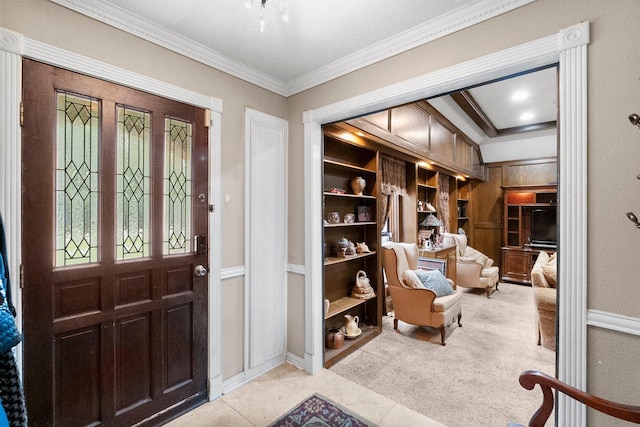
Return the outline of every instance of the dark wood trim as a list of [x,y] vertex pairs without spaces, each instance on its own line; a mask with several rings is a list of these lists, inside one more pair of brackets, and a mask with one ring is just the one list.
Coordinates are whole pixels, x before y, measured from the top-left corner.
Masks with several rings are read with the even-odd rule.
[[557,125],[557,121],[550,121],[548,122],[543,122],[520,126],[502,129],[498,130],[498,136],[504,136],[544,130],[556,129]]
[[557,163],[557,157],[541,157],[537,158],[522,160],[511,160],[500,162],[495,162],[484,164],[487,166],[495,167],[506,166],[517,166],[538,164]]
[[464,90],[450,94],[451,97],[474,122],[477,125],[482,129],[484,133],[491,138],[496,137],[550,129],[554,129],[558,126],[556,121],[543,122],[532,124],[501,129],[496,128],[495,126],[468,90]]
[[494,125],[473,97],[469,91],[465,90],[453,93],[450,96],[474,122],[474,123],[480,127],[486,135],[492,138],[499,135],[499,130]]

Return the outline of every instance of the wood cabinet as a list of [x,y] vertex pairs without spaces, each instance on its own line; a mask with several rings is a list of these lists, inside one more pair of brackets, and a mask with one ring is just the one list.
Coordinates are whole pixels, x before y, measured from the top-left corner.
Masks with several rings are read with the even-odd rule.
[[[448,232],[457,233],[460,228],[468,235],[471,229],[470,221],[471,203],[471,182],[459,176],[454,176],[432,167],[418,164],[416,175],[417,221],[418,237],[417,242],[420,246],[421,241],[420,237],[425,233],[419,233],[426,228],[424,220],[431,214],[447,225]],[[448,196],[447,213],[442,211],[439,201],[441,191],[446,191],[440,186],[443,179],[448,185]]]
[[438,176],[439,172],[433,169],[418,165],[416,176],[416,201],[415,205],[418,235],[416,237],[417,244],[421,245],[423,239],[429,234],[424,232],[430,228],[425,225],[430,214],[438,218],[437,208],[438,192]]
[[457,191],[457,228],[464,230],[465,234],[469,235],[471,230],[470,221],[470,211],[471,207],[470,200],[471,195],[470,182],[465,180],[456,179]]
[[[380,229],[378,220],[379,170],[379,152],[356,142],[341,139],[338,133],[334,133],[325,127],[324,137],[323,168],[323,191],[324,278],[324,298],[329,301],[328,311],[325,311],[324,332],[345,325],[345,315],[359,316],[361,335],[353,339],[345,339],[343,347],[336,349],[325,348],[325,367],[330,366],[380,333],[382,322],[382,306],[383,286],[381,261],[379,256],[380,238]],[[355,285],[357,276],[360,271],[364,271],[377,296],[365,300],[351,297],[351,292]],[[368,248],[368,252],[352,253],[348,250],[344,253],[339,243],[344,239],[355,244],[364,243]],[[362,194],[355,194],[350,182],[357,177],[361,177],[367,182]]]
[[503,188],[504,211],[502,261],[502,280],[525,284],[531,284],[530,271],[540,250],[555,252],[555,231],[556,223],[555,218],[557,194],[556,185],[549,186],[533,186],[507,187]]
[[[502,280],[512,282],[523,284],[531,285],[531,271],[539,253],[540,253],[540,249],[535,249],[530,247],[518,248],[511,248],[503,247],[503,254]],[[554,253],[555,249],[543,249],[549,253]]]

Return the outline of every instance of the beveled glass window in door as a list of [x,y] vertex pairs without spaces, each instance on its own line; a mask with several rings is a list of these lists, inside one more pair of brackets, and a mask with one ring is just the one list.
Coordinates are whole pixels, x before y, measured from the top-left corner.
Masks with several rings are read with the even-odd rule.
[[56,95],[57,108],[56,137],[55,213],[55,229],[56,234],[55,253],[55,266],[65,266],[98,262],[98,222],[99,218],[98,187],[100,105],[99,100],[59,91]]
[[167,255],[189,253],[191,252],[191,237],[192,171],[191,157],[192,149],[192,124],[178,119],[165,118],[165,127],[164,212],[164,225],[163,253]]
[[149,240],[150,232],[150,152],[151,130],[151,115],[146,112],[139,111],[122,106],[117,106],[117,156],[116,185],[117,189],[116,214],[116,259],[135,259],[149,256],[150,244]]

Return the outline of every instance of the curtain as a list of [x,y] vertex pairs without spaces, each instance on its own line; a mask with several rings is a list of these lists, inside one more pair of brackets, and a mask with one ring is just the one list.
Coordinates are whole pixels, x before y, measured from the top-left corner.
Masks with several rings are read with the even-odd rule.
[[406,195],[406,163],[399,159],[385,155],[381,155],[382,174],[381,187],[382,194],[383,224],[388,221],[392,205],[391,200],[394,194],[401,195]]
[[437,206],[438,216],[440,220],[443,224],[443,229],[446,233],[449,229],[449,176],[441,173],[439,175],[439,196],[438,201],[439,205]]

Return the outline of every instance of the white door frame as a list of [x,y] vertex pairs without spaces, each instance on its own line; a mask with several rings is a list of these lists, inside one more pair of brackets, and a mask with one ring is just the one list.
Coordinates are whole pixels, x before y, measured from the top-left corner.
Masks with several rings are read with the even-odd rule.
[[[559,68],[559,141],[558,158],[559,184],[558,188],[560,264],[558,273],[561,286],[558,291],[558,340],[556,369],[559,380],[586,390],[587,267],[587,178],[587,46],[589,42],[589,22],[584,22],[560,31],[556,34],[462,63],[361,95],[308,111],[303,114],[305,158],[305,281],[305,369],[314,374],[323,367],[323,314],[319,302],[322,298],[322,172],[322,125],[440,94],[538,67],[557,63]],[[559,426],[584,425],[586,416],[585,406],[560,393],[556,410]]]
[[[3,214],[7,232],[10,269],[16,279],[18,275],[22,251],[21,229],[22,225],[21,196],[21,149],[20,106],[22,87],[22,58],[29,58],[58,67],[81,73],[209,110],[209,168],[209,203],[217,208],[209,219],[209,263],[210,267],[208,305],[208,393],[210,401],[222,394],[221,284],[220,272],[221,258],[220,240],[212,237],[221,235],[220,172],[222,100],[178,87],[46,44],[26,38],[21,34],[0,27],[0,83],[0,128],[2,132],[0,150],[0,210]],[[17,324],[22,325],[22,293],[15,279],[12,293],[17,312]],[[22,369],[22,346],[18,345],[16,357]]]

